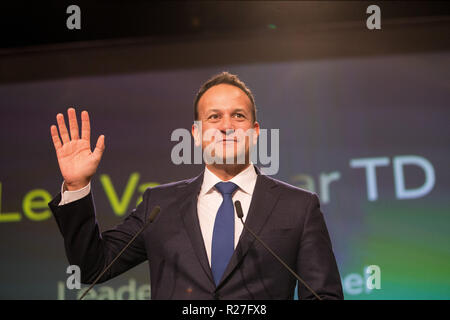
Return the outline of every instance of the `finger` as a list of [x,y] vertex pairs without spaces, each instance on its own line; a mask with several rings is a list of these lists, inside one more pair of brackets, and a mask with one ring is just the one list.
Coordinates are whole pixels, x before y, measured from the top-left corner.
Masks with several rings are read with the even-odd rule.
[[82,111],[81,116],[82,127],[81,130],[81,135],[82,139],[87,140],[90,144],[90,126],[89,115],[87,111]]
[[93,154],[97,161],[100,161],[101,158],[105,149],[105,139],[104,135],[102,135],[98,138],[97,142],[96,147],[94,150]]
[[78,140],[79,138],[79,131],[78,126],[75,109],[73,108],[69,108],[68,111],[68,115],[70,132],[70,136],[72,140]]
[[59,113],[57,116],[57,121],[59,130],[63,144],[68,143],[70,142],[70,138],[66,127],[63,114]]
[[58,133],[57,127],[54,125],[52,125],[50,129],[51,129],[51,134],[54,146],[56,151],[63,146],[60,139]]

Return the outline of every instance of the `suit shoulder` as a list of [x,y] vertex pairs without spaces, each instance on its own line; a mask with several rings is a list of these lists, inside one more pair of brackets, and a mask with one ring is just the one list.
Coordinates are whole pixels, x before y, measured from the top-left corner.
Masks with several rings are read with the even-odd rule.
[[289,194],[297,196],[303,196],[309,198],[313,196],[317,196],[316,193],[310,191],[290,184],[286,182],[267,176],[263,176],[268,179],[275,185],[281,189],[283,194]]
[[147,188],[146,191],[151,190],[153,193],[153,191],[160,192],[171,192],[175,190],[180,187],[184,186],[192,181],[195,178],[189,178],[191,179],[186,179],[172,182],[166,183],[151,187]]

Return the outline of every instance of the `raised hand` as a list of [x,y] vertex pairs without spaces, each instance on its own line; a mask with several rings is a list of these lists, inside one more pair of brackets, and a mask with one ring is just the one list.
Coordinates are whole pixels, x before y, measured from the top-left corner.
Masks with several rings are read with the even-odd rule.
[[[75,108],[69,108],[67,112],[68,116],[70,132],[70,137],[66,126],[63,114],[57,114],[57,120],[58,128],[54,125],[51,126],[50,130],[58,161],[61,173],[64,179],[66,190],[77,190],[82,188],[88,184],[96,171],[105,148],[105,139],[103,134],[98,138],[95,149],[91,153],[90,138],[90,126],[89,115],[87,111],[82,111],[81,116],[81,138],[79,138],[79,131]],[[58,135],[58,129],[61,138]]]

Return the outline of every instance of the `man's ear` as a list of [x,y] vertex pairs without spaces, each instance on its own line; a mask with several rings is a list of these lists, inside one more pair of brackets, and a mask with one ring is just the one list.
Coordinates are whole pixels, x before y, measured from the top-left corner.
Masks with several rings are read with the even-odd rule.
[[255,121],[253,128],[253,145],[256,145],[257,143],[258,138],[260,133],[260,127],[259,123]]
[[195,145],[197,147],[201,146],[201,136],[202,130],[201,125],[201,121],[194,121],[193,125],[191,130]]

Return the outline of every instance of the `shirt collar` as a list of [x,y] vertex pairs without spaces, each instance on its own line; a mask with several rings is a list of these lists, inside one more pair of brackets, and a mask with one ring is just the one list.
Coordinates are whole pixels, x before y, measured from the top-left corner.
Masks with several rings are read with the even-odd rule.
[[[236,184],[241,190],[250,195],[252,195],[256,183],[257,175],[253,164],[251,163],[247,168],[231,179],[227,182],[232,182]],[[204,178],[200,193],[200,196],[205,194],[211,191],[211,190],[217,183],[223,181],[213,173],[205,166]]]

